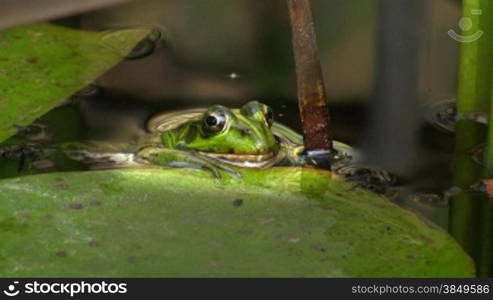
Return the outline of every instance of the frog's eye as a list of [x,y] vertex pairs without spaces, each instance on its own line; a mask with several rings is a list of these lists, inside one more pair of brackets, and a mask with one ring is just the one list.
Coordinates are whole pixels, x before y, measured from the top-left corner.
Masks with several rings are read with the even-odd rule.
[[204,128],[208,133],[215,134],[221,132],[224,128],[226,124],[226,116],[224,112],[218,111],[214,111],[204,115],[203,122]]
[[270,107],[266,107],[266,110],[264,114],[264,117],[269,127],[271,127],[273,125],[274,121],[274,115],[272,109]]
[[250,101],[241,108],[241,111],[243,115],[252,117],[261,122],[266,122],[269,127],[273,126],[274,119],[274,115],[270,107],[264,104],[257,101]]

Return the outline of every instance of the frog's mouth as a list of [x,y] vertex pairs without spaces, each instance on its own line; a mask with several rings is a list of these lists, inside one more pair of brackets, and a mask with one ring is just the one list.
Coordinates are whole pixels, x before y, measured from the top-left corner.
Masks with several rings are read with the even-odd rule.
[[224,163],[231,164],[236,166],[245,167],[253,167],[262,168],[271,166],[276,163],[277,159],[277,153],[273,152],[262,154],[232,154],[220,153],[198,152],[204,156]]

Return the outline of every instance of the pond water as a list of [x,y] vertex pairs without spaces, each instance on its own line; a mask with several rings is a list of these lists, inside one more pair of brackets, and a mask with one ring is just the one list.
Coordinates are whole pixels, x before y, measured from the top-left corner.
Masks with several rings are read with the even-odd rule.
[[[334,138],[357,149],[368,168],[346,168],[340,171],[357,185],[388,196],[395,203],[414,211],[428,221],[450,232],[476,261],[480,276],[493,276],[493,202],[488,196],[481,180],[487,172],[481,164],[482,151],[480,145],[485,140],[487,116],[477,113],[456,116],[454,101],[445,100],[455,95],[458,44],[443,33],[458,26],[459,1],[401,2],[410,10],[400,10],[392,5],[382,6],[376,1],[367,1],[365,5],[352,1],[312,1],[319,37],[321,59],[327,82]],[[148,6],[131,5],[57,21],[59,24],[91,30],[118,28],[115,24],[132,24],[131,20],[149,16],[162,24],[123,61],[89,86],[27,128],[19,128],[20,135],[9,140],[6,144],[15,145],[26,138],[37,145],[96,140],[116,145],[131,143],[147,134],[146,123],[155,113],[220,104],[236,108],[251,100],[259,100],[272,108],[275,120],[301,133],[287,18],[280,2],[272,1],[268,3],[237,1],[240,5],[218,0],[209,6],[190,1],[168,6],[161,1],[148,1]],[[22,146],[9,153],[0,151],[1,158],[0,178],[36,173],[29,160],[37,154]],[[43,171],[87,170],[89,166],[73,160],[64,160],[58,164],[44,160]],[[214,24],[206,21],[204,9],[207,13],[221,12]],[[373,175],[374,170],[387,170],[391,173]],[[338,17],[327,18],[328,12],[338,11]],[[395,12],[402,13],[401,18],[392,18]],[[395,19],[412,20],[406,23]],[[377,20],[376,11],[382,16]]]

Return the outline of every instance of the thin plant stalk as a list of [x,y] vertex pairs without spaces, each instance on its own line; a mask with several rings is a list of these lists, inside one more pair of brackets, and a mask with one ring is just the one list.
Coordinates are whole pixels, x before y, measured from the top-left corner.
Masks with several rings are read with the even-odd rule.
[[308,152],[324,150],[329,152],[333,150],[332,143],[332,134],[330,124],[325,87],[317,49],[316,38],[309,0],[287,0],[292,31],[292,42],[295,61],[298,97],[300,111],[303,130],[305,150]]
[[463,30],[460,35],[456,35],[454,31],[449,31],[449,34],[460,43],[459,80],[457,100],[457,113],[489,112],[489,102],[491,91],[491,78],[493,62],[492,47],[493,40],[491,38],[493,35],[491,31],[493,18],[491,14],[491,9],[493,2],[489,0],[463,0],[463,15],[459,23]]
[[[475,260],[479,276],[491,276],[491,212],[492,206],[490,200],[483,196],[468,192],[471,186],[479,182],[484,175],[491,176],[488,171],[488,166],[493,165],[493,131],[490,124],[490,129],[488,134],[483,126],[471,120],[461,119],[456,124],[456,143],[454,159],[454,184],[464,191],[451,199],[449,229],[451,233]],[[457,111],[458,115],[480,112],[485,113],[490,112],[490,102],[492,98],[493,52],[493,0],[463,0],[463,16],[459,23],[462,30],[460,35],[451,30],[449,34],[460,43],[460,55],[458,81]],[[484,142],[487,137],[487,147],[484,159],[487,168],[483,168],[480,164],[474,162],[471,156],[471,150]]]

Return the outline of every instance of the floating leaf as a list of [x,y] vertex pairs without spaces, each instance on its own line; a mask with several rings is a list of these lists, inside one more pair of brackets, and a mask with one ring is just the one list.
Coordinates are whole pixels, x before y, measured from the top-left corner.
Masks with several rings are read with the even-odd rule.
[[184,169],[142,169],[43,174],[0,181],[0,276],[18,277],[47,276],[112,276],[141,276],[217,277],[290,276],[330,277],[356,276],[465,277],[474,276],[474,268],[470,259],[448,234],[424,222],[414,214],[399,207],[383,197],[355,188],[350,184],[330,177],[328,172],[297,168],[278,168],[264,170],[244,170],[242,180],[225,177],[220,181],[204,171]]
[[15,125],[26,126],[65,100],[78,90],[93,81],[103,73],[121,60],[141,40],[150,32],[150,28],[131,28],[123,30],[101,33],[78,30],[47,24],[36,24],[16,28],[0,32],[0,109],[0,142],[16,133]]

